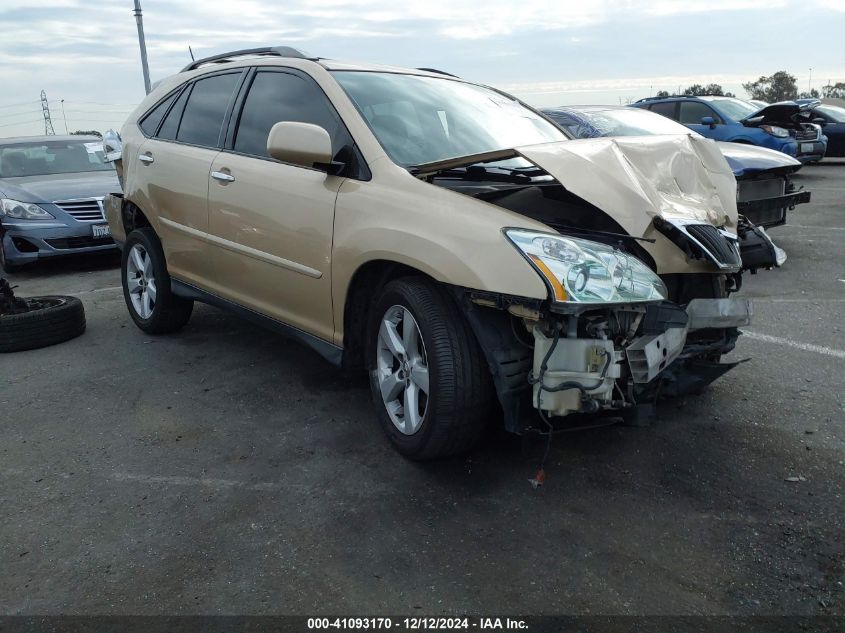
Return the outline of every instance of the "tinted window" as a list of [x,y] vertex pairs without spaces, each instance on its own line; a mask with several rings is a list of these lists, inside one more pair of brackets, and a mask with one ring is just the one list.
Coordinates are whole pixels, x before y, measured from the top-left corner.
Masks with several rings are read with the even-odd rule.
[[668,117],[677,121],[675,112],[676,102],[664,102],[662,103],[656,103],[650,106],[650,111],[654,112],[661,115]]
[[178,141],[202,146],[213,147],[217,146],[224,117],[234,90],[240,77],[240,73],[219,75],[200,80],[195,83],[188,99],[176,137]]
[[148,114],[142,119],[139,125],[144,132],[149,135],[154,135],[169,106],[176,98],[178,93],[174,93],[162,101]]
[[167,115],[159,131],[157,137],[162,139],[175,140],[184,107],[191,89],[187,88],[181,94],[176,102]]
[[243,153],[260,156],[267,156],[266,145],[270,129],[275,123],[285,121],[302,122],[320,125],[329,132],[335,152],[347,142],[345,132],[321,91],[312,82],[291,74],[278,72],[258,72],[252,83],[243,107],[235,139],[234,150]]
[[699,102],[681,102],[680,107],[680,122],[683,124],[701,124],[702,117],[713,117],[718,122],[718,118],[714,111],[708,106]]
[[111,164],[103,162],[103,150],[102,141],[84,140],[77,141],[41,141],[0,146],[0,178],[6,178],[61,174],[78,172],[109,171],[113,169]]

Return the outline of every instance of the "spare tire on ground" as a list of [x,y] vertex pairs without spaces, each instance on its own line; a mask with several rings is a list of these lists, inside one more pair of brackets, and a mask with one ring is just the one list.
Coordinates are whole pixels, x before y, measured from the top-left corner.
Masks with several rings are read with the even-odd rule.
[[22,298],[16,298],[5,280],[0,280],[0,353],[20,351],[48,346],[65,341],[80,335],[85,331],[86,323],[83,304],[78,298],[70,296],[46,296]]

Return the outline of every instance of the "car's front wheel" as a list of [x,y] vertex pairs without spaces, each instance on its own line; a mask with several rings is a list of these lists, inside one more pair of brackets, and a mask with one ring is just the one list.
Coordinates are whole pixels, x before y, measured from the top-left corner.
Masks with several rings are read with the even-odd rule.
[[172,292],[164,255],[160,242],[153,229],[146,227],[132,231],[127,238],[122,255],[121,275],[125,301],[131,317],[138,327],[144,331],[153,334],[174,332],[182,328],[189,320],[193,307],[193,301],[176,296]]
[[463,452],[469,449],[478,438],[489,416],[493,403],[492,380],[479,345],[454,300],[438,285],[424,278],[404,278],[388,283],[371,310],[368,327],[368,367],[373,397],[381,425],[391,442],[402,454],[417,460],[433,459]]

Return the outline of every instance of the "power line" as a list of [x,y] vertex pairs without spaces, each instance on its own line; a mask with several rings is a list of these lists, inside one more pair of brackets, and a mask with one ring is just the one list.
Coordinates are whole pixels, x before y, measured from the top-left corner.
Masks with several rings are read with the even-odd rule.
[[41,111],[32,110],[28,111],[9,114],[0,114],[0,119],[6,119],[15,117],[20,116],[30,116],[34,114],[41,114]]
[[40,123],[42,122],[42,118],[38,120],[34,121],[27,121],[8,123],[4,124],[0,124],[0,127],[6,127],[20,125],[26,125]]
[[6,104],[0,105],[0,108],[17,107],[24,105],[33,105],[40,102],[36,101],[25,101],[27,102],[22,102],[10,104]]

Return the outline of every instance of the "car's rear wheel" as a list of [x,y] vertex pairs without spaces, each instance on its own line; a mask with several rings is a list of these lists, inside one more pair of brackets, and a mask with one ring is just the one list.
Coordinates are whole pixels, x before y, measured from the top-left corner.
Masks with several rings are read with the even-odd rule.
[[121,275],[125,301],[131,317],[138,327],[146,332],[154,334],[174,332],[182,328],[189,320],[193,307],[193,301],[172,294],[170,277],[167,272],[165,257],[160,243],[155,233],[150,227],[133,230],[127,238],[122,255]]
[[368,366],[373,397],[381,425],[391,442],[402,454],[417,460],[433,459],[464,452],[477,440],[488,418],[494,399],[491,377],[475,337],[453,299],[438,285],[424,278],[405,278],[388,283],[371,310],[368,326]]

